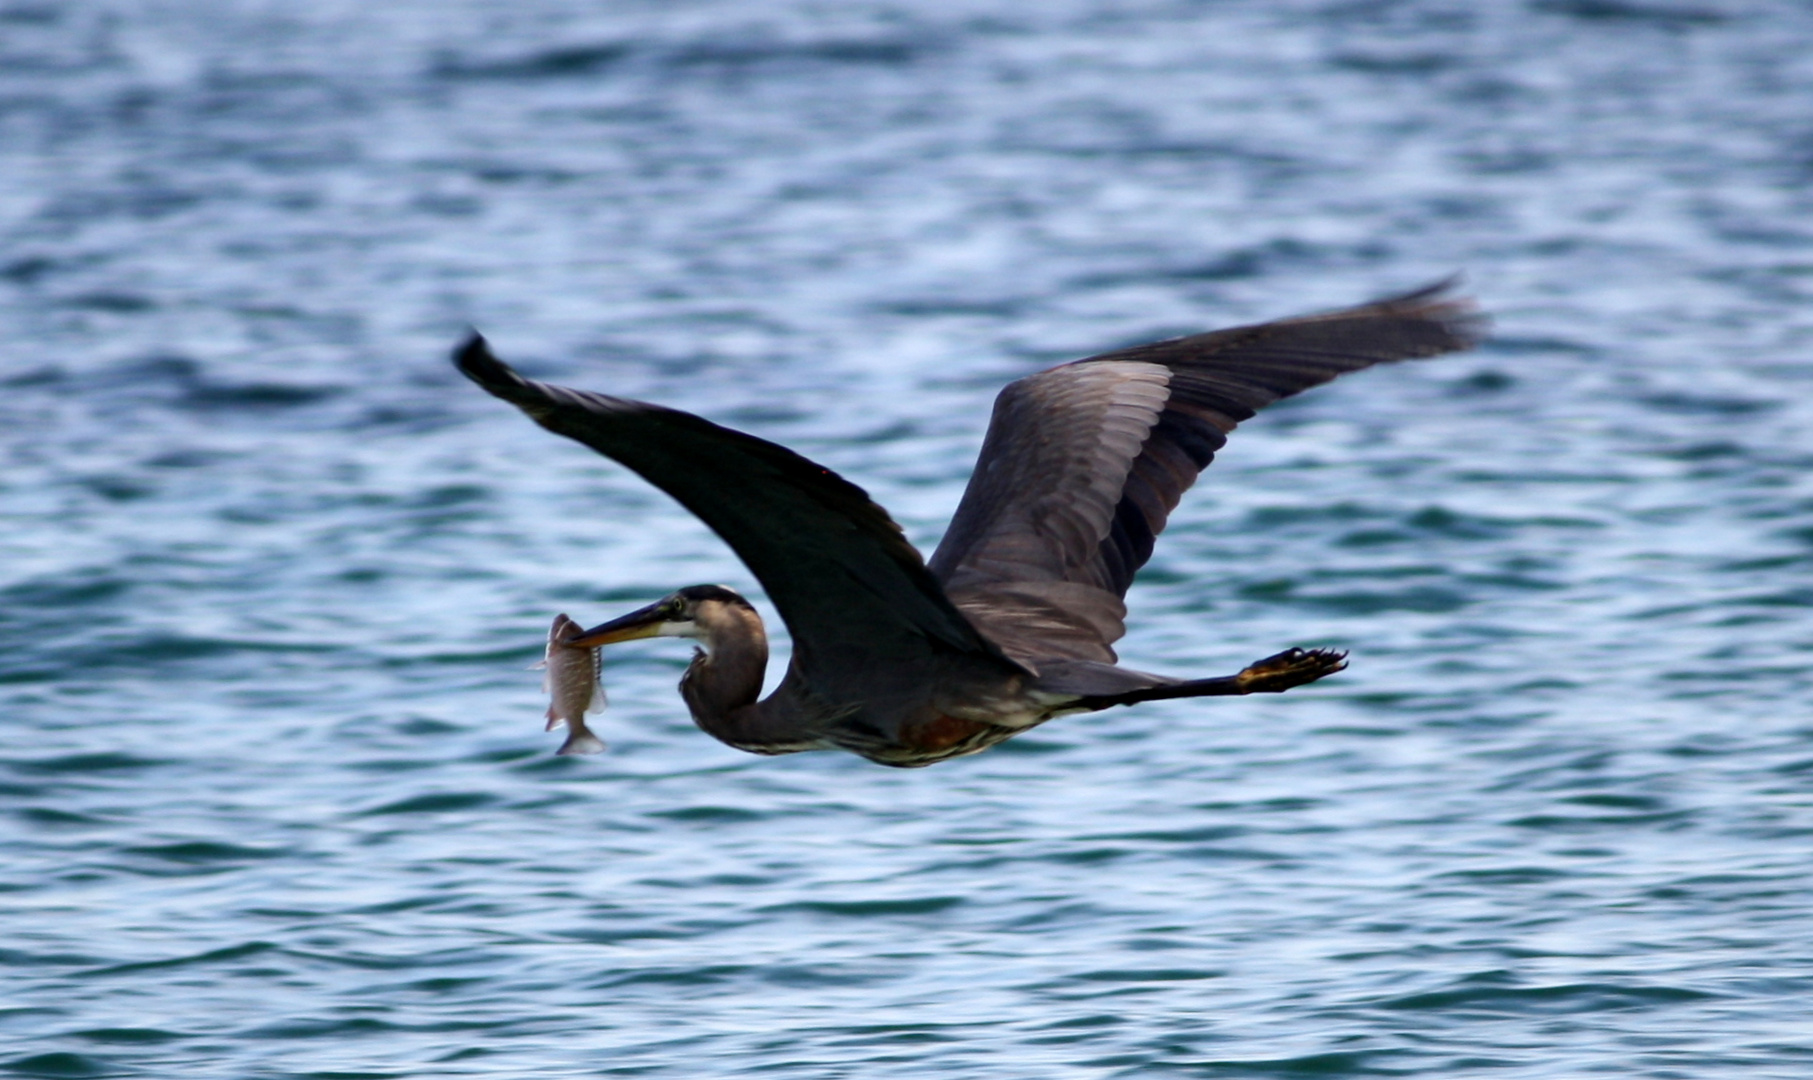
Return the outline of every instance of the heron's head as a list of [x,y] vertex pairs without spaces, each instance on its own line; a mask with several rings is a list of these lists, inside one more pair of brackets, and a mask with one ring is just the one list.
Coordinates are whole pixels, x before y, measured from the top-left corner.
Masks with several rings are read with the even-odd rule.
[[720,585],[696,585],[679,590],[657,602],[585,631],[565,642],[570,646],[592,647],[651,637],[684,637],[710,642],[718,627],[746,622],[745,612],[753,616],[753,607],[739,593]]

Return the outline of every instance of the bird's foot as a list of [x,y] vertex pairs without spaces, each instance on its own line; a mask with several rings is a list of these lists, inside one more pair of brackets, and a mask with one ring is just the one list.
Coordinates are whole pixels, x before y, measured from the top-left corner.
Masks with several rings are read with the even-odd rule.
[[1280,692],[1318,680],[1346,668],[1346,653],[1342,651],[1292,648],[1251,664],[1235,676],[1242,693],[1271,693]]

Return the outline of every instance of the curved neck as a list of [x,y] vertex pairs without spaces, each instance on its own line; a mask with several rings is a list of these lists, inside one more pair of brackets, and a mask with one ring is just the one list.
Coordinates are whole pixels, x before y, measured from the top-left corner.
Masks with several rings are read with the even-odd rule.
[[745,606],[711,605],[698,613],[705,647],[700,650],[682,678],[679,689],[699,727],[721,741],[740,748],[751,748],[754,705],[761,690],[768,659],[768,648],[764,627],[758,614]]

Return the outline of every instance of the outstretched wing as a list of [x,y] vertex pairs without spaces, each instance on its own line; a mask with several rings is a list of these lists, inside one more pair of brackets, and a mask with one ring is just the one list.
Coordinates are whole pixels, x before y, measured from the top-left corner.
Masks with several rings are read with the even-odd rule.
[[1272,402],[1373,364],[1445,353],[1474,345],[1483,327],[1469,302],[1449,296],[1450,280],[1406,295],[1329,313],[1235,328],[1146,345],[1074,362],[1017,380],[1000,393],[974,475],[946,535],[928,565],[956,606],[1011,656],[1029,665],[1044,657],[1114,662],[1112,643],[1124,634],[1122,597],[1181,497],[1237,424]]
[[488,392],[518,407],[543,427],[573,439],[630,468],[680,502],[725,540],[763,585],[793,635],[796,662],[810,675],[814,666],[859,664],[865,656],[896,664],[936,651],[976,654],[1012,665],[950,602],[898,525],[858,487],[784,447],[713,424],[688,412],[527,380],[492,355],[484,339],[476,334],[454,354],[459,369]]

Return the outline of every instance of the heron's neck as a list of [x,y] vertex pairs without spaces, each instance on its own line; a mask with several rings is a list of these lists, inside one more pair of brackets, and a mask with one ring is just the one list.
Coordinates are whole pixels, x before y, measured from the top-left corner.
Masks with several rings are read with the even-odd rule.
[[680,691],[700,729],[733,746],[745,746],[754,732],[746,730],[756,721],[754,705],[760,693],[769,654],[763,622],[752,609],[726,604],[714,611],[705,627],[706,647],[697,655],[681,681]]

